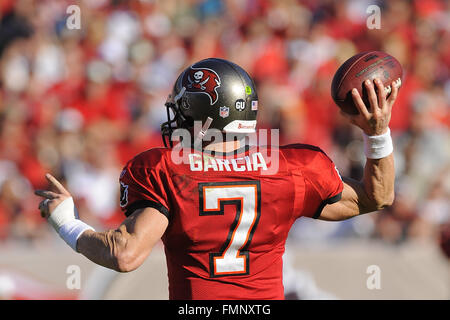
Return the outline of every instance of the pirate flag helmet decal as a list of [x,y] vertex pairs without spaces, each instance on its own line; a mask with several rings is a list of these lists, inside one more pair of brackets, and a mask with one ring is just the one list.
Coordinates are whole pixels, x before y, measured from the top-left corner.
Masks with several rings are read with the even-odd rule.
[[206,94],[210,99],[210,104],[213,105],[217,102],[218,98],[218,94],[216,90],[220,85],[220,79],[216,72],[213,70],[205,68],[196,68],[190,67],[188,71],[184,73],[183,84],[187,84],[186,87],[186,92],[196,92]]
[[195,121],[200,121],[209,128],[216,128],[225,133],[250,133],[255,132],[256,126],[257,104],[258,98],[255,86],[253,81],[246,71],[239,66],[227,60],[215,58],[208,58],[195,63],[184,70],[177,79],[166,103],[168,121],[164,122],[161,127],[164,144],[167,146],[167,137],[171,146],[171,133],[177,128],[192,128]]

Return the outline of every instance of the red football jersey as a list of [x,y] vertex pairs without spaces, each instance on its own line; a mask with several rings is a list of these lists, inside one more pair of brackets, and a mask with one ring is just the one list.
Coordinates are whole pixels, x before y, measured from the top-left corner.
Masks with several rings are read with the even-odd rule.
[[172,149],[158,148],[143,152],[127,163],[120,177],[121,193],[121,206],[127,216],[139,208],[150,207],[156,208],[169,219],[169,225],[162,239],[164,244],[168,271],[170,299],[284,299],[282,279],[282,259],[289,230],[296,219],[303,216],[317,218],[325,204],[339,201],[343,187],[343,183],[332,161],[317,147],[297,144],[275,148],[246,148],[227,155],[216,155],[191,151],[181,163]]

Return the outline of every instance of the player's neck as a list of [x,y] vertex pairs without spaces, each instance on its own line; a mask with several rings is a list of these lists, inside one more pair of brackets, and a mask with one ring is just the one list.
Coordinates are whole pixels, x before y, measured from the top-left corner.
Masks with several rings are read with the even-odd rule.
[[234,151],[240,148],[241,146],[241,141],[227,141],[225,142],[211,143],[204,147],[204,150],[215,152],[226,153]]

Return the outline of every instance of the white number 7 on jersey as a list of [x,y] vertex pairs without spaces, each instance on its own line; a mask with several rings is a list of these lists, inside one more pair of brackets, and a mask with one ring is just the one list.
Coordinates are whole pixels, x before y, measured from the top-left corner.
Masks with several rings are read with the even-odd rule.
[[224,205],[228,204],[232,204],[236,205],[236,215],[232,224],[226,240],[219,252],[210,253],[210,276],[215,277],[233,275],[242,275],[249,274],[249,255],[248,248],[251,242],[253,234],[257,226],[260,215],[261,199],[260,194],[261,194],[259,181],[247,181],[241,182],[199,183],[199,194],[200,216],[215,215],[224,215]]

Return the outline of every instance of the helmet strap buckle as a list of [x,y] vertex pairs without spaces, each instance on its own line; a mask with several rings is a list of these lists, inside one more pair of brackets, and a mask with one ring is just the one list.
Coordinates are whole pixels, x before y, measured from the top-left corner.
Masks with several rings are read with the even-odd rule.
[[202,143],[203,138],[211,125],[211,124],[213,120],[211,117],[208,117],[201,129],[198,133],[194,141],[194,146],[197,146]]

